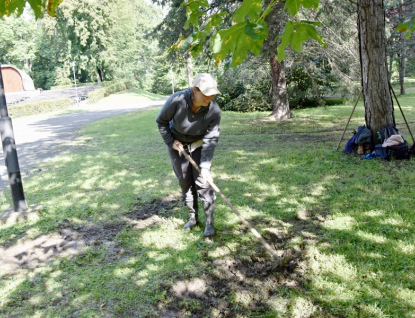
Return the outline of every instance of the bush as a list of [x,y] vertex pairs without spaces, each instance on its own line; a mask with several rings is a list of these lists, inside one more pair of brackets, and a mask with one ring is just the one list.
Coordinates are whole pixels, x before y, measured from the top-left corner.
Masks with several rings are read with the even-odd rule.
[[344,99],[342,98],[323,98],[324,102],[325,100],[325,105],[327,106],[340,105],[344,103]]
[[252,84],[246,85],[239,81],[234,84],[230,79],[222,89],[225,93],[216,97],[216,101],[223,110],[244,112],[265,111],[272,110],[272,96],[270,93],[269,83],[267,78],[260,78],[249,82]]
[[33,103],[22,104],[22,105],[11,106],[8,108],[9,116],[14,118],[33,115],[50,112],[62,109],[68,108],[73,102],[70,98],[65,98],[63,99],[41,101]]
[[268,111],[272,110],[273,105],[271,99],[269,95],[264,95],[264,93],[257,89],[248,89],[242,94],[233,99],[229,102],[224,105],[223,110],[234,111],[245,112],[264,111]]
[[132,88],[132,83],[129,81],[122,81],[124,82],[120,82],[114,83],[110,85],[99,89],[92,92],[88,93],[88,100],[90,104],[95,103],[99,101],[101,99],[112,94]]

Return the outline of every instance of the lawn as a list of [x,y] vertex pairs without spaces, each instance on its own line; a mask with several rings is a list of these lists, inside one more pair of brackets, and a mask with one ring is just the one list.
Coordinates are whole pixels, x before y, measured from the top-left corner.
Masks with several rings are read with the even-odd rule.
[[[276,262],[219,197],[216,203],[215,222],[217,233],[212,241],[203,240],[203,223],[190,232],[181,231],[188,215],[180,200],[179,188],[155,122],[157,110],[146,110],[109,118],[88,125],[77,133],[77,142],[69,151],[31,173],[24,183],[28,205],[40,204],[44,206],[39,219],[0,226],[0,317],[415,317],[415,218],[413,181],[415,177],[414,159],[403,161],[362,160],[357,154],[345,155],[343,149],[353,130],[364,123],[364,109],[360,101],[354,113],[340,147],[336,149],[354,104],[296,110],[292,119],[281,122],[262,121],[268,113],[249,113],[223,112],[219,145],[216,150],[213,166],[214,181],[236,208],[285,260],[281,267],[274,266]],[[415,122],[414,90],[409,86],[406,97],[397,97],[412,130]],[[397,126],[411,146],[413,142],[400,112],[395,109]],[[11,206],[10,190],[6,190],[0,197],[2,210]]]

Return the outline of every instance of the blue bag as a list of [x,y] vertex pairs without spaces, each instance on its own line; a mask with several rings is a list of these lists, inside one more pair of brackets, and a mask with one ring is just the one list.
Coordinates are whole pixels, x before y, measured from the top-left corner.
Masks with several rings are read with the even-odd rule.
[[348,141],[346,144],[344,151],[344,153],[351,153],[354,149],[355,151],[356,146],[357,146],[355,142],[356,136],[360,133],[363,128],[363,126],[359,126],[357,132],[353,134],[353,135]]

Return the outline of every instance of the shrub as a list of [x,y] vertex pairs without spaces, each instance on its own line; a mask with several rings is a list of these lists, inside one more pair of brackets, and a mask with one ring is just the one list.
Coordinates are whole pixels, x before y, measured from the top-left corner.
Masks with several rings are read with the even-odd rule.
[[8,108],[9,116],[13,118],[21,117],[50,112],[66,108],[70,106],[73,102],[70,98],[65,98],[63,99],[51,100],[41,101],[33,103],[22,104],[22,105],[11,106]]
[[238,82],[232,86],[232,83],[228,83],[228,87],[223,89],[226,93],[217,96],[216,100],[221,108],[224,110],[244,112],[263,111],[272,110],[272,95],[270,94],[269,83],[267,82],[268,78],[260,78],[248,85],[244,85],[242,82]]
[[132,88],[132,83],[129,81],[122,81],[124,82],[120,82],[114,83],[110,85],[99,89],[92,92],[88,93],[88,100],[90,104],[95,103],[101,99],[112,94]]
[[264,111],[268,111],[272,110],[273,105],[272,100],[269,95],[264,95],[264,93],[257,89],[248,89],[242,94],[241,94],[224,105],[223,110],[234,111],[245,112]]
[[324,102],[325,100],[325,105],[327,106],[340,105],[344,103],[344,99],[342,98],[323,98]]

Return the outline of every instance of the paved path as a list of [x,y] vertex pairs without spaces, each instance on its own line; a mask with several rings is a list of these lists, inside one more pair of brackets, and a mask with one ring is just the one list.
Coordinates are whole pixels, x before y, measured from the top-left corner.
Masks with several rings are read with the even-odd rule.
[[[75,112],[65,114],[61,111],[45,114],[13,119],[12,121],[19,164],[24,186],[24,179],[29,173],[31,168],[38,166],[57,155],[69,149],[75,131],[84,125],[104,118],[120,114],[147,108],[154,108],[163,105],[165,100],[151,101],[146,100],[132,93],[130,93],[112,95],[101,100],[98,103],[90,105],[85,101],[81,102],[79,106],[74,106],[68,109]],[[0,193],[9,186],[7,170],[4,162],[3,151],[1,151],[0,160]]]

